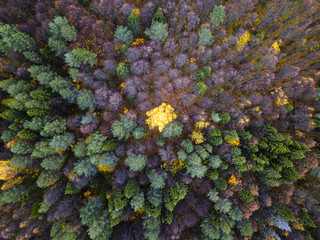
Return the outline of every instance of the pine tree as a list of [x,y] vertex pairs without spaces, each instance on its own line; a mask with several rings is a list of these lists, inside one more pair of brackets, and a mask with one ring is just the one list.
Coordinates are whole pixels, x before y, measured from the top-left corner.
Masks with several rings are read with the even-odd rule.
[[211,13],[210,14],[210,22],[216,24],[214,25],[219,26],[223,21],[226,15],[225,9],[223,5],[218,5],[220,6],[215,5],[215,6]]
[[198,35],[199,37],[198,45],[203,45],[207,46],[212,44],[214,40],[214,38],[210,30],[211,29],[205,28],[201,28],[199,31]]
[[58,152],[65,151],[74,141],[74,134],[69,132],[66,132],[62,135],[55,135],[51,141],[50,144],[50,146]]
[[133,155],[128,156],[125,160],[125,165],[129,167],[131,171],[139,171],[143,169],[146,166],[147,162],[147,158],[145,156],[138,154],[140,155],[131,154]]
[[37,181],[36,182],[39,188],[44,188],[54,184],[60,179],[61,175],[61,173],[57,172],[46,171],[42,171],[38,177]]
[[117,73],[117,77],[118,75],[121,79],[125,79],[128,78],[130,75],[129,64],[123,63],[125,62],[120,62],[117,67],[116,71]]
[[168,24],[164,23],[162,23],[157,21],[152,23],[151,27],[146,30],[145,33],[150,39],[155,40],[160,40],[163,42],[165,41],[168,35]]
[[173,122],[168,123],[163,130],[162,134],[164,138],[179,137],[181,134],[183,129],[183,125],[180,123],[176,121],[171,121]]
[[156,189],[162,189],[165,185],[165,180],[167,176],[166,172],[162,172],[161,174],[157,174],[155,170],[153,169],[146,175],[149,177],[151,184],[151,188]]
[[97,54],[91,52],[87,49],[85,49],[75,48],[65,54],[65,60],[67,64],[71,67],[80,67],[80,64],[89,64],[91,67],[96,64],[96,60]]
[[136,14],[133,12],[132,11],[127,20],[128,29],[129,28],[132,32],[133,36],[138,36],[141,32],[141,28],[140,17]]
[[32,151],[32,147],[26,142],[25,141],[22,141],[18,142],[11,147],[11,151],[14,153],[19,154],[26,154],[31,152]]
[[129,199],[138,194],[140,189],[139,186],[138,182],[134,180],[129,180],[127,184],[124,187],[124,195]]
[[14,186],[7,190],[0,193],[0,206],[10,203],[15,203],[21,201],[23,201],[28,195],[29,191],[24,186],[20,185],[18,186]]
[[91,111],[94,111],[95,107],[95,100],[94,95],[91,90],[85,89],[81,90],[80,89],[79,94],[77,99],[77,103],[79,107],[81,110],[85,110],[87,109]]
[[79,176],[84,175],[86,177],[94,176],[97,172],[97,170],[96,166],[91,163],[89,158],[84,158],[86,159],[82,159],[74,164],[74,170]]
[[132,197],[130,201],[130,205],[134,210],[135,211],[136,211],[140,209],[145,205],[145,201],[143,192],[140,193]]
[[101,153],[103,151],[102,149],[104,145],[105,141],[108,138],[104,136],[103,135],[98,133],[99,132],[94,132],[90,137],[86,139],[85,143],[87,144],[87,150],[88,150],[87,154],[90,155]]
[[117,40],[122,42],[126,44],[131,44],[131,43],[133,40],[133,35],[132,31],[127,28],[129,27],[119,26],[118,26],[114,34],[114,36]]

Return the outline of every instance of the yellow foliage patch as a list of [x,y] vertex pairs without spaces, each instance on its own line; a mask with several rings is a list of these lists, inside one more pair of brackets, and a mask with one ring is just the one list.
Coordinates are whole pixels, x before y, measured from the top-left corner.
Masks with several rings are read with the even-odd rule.
[[169,123],[177,118],[177,114],[175,113],[174,112],[174,108],[172,108],[169,104],[163,103],[161,105],[147,112],[146,115],[148,118],[146,121],[146,122],[149,126],[150,129],[158,128],[161,133],[168,122]]
[[282,51],[280,49],[281,44],[282,46],[282,41],[280,38],[277,42],[276,40],[271,47],[271,49],[273,49],[277,51],[278,52]]
[[240,36],[238,41],[237,42],[237,51],[242,51],[244,47],[250,40],[251,36],[249,32],[247,32],[245,33]]
[[173,175],[178,171],[184,168],[184,162],[180,159],[174,159],[169,162],[163,164],[162,167],[171,172],[172,176]]
[[135,46],[144,44],[145,43],[145,39],[141,38],[136,38],[131,44],[131,46]]
[[17,177],[17,178],[10,179],[8,180],[2,185],[1,190],[5,191],[18,184],[21,184],[22,183],[22,179],[21,177]]
[[10,162],[9,160],[7,161],[0,161],[0,180],[2,180],[4,181],[12,179],[18,174],[19,170],[16,168],[10,166]]
[[106,167],[100,164],[100,165],[97,166],[99,171],[104,172],[112,172],[114,169],[114,167]]
[[239,138],[236,140],[230,140],[226,137],[223,139],[229,144],[233,146],[240,146],[240,139]]
[[233,175],[232,174],[228,181],[228,183],[232,185],[236,185],[241,184],[241,180],[239,178],[239,180]]
[[204,140],[202,132],[198,130],[194,131],[193,131],[191,135],[191,139],[196,143],[194,144],[200,144],[204,142]]
[[285,94],[281,87],[278,87],[280,88],[276,88],[272,93],[271,91],[271,95],[277,94],[277,98],[275,103],[277,106],[281,106],[285,105],[289,103],[287,95]]
[[132,13],[138,16],[140,16],[140,9],[138,8],[134,8],[132,11]]

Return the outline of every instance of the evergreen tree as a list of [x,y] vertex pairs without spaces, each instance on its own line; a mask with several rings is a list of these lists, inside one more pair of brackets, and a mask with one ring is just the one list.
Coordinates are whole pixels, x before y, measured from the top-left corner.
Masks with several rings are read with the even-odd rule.
[[132,31],[127,28],[129,27],[119,26],[118,26],[114,34],[114,36],[117,40],[122,42],[126,44],[131,44],[131,43],[133,40],[133,35]]
[[199,37],[198,45],[203,45],[207,46],[212,44],[214,39],[214,38],[210,30],[211,29],[205,28],[201,28],[198,33]]
[[173,122],[168,123],[163,130],[162,134],[164,138],[179,137],[181,134],[183,129],[183,125],[180,123],[176,121],[171,121]]
[[80,89],[79,94],[77,99],[77,103],[79,107],[81,110],[85,110],[87,109],[91,111],[94,111],[95,107],[95,100],[94,95],[91,90],[85,89],[81,90]]
[[140,17],[136,14],[133,12],[132,11],[127,20],[128,27],[131,31],[134,37],[138,36],[141,32],[141,28]]
[[89,64],[91,67],[96,64],[96,60],[97,54],[91,52],[87,49],[85,49],[75,48],[65,54],[65,60],[67,64],[71,67],[80,67],[80,64]]
[[168,35],[168,24],[164,23],[162,23],[157,21],[152,23],[151,27],[146,30],[145,33],[150,39],[155,40],[160,40],[163,42],[165,41]]
[[117,75],[118,76],[122,79],[125,79],[129,77],[130,75],[129,65],[123,62],[120,62],[117,67],[116,71]]
[[103,135],[98,133],[99,132],[94,132],[90,137],[85,140],[87,141],[85,141],[87,145],[88,155],[92,155],[95,154],[100,153],[103,151],[102,149],[104,145],[105,141],[108,138],[104,136]]
[[125,160],[125,165],[129,167],[131,171],[139,171],[143,169],[146,166],[147,162],[147,158],[145,156],[138,154],[140,155],[131,154],[133,155],[128,156]]
[[0,206],[5,205],[3,204],[15,203],[21,201],[22,201],[28,196],[29,190],[23,186],[21,185],[17,186],[14,186],[7,190],[0,193]]
[[166,172],[162,172],[161,174],[157,174],[154,169],[147,173],[148,178],[149,177],[151,184],[151,188],[156,189],[162,189],[165,185],[165,180],[167,176]]
[[210,14],[210,22],[216,24],[214,25],[219,26],[223,21],[226,15],[225,8],[223,5],[219,5],[218,7],[216,4],[214,8]]

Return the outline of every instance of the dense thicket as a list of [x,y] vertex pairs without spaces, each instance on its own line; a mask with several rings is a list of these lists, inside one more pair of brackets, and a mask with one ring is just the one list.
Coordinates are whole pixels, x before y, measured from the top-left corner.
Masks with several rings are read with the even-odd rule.
[[319,166],[320,88],[320,51],[319,36],[320,6],[316,0],[272,0],[268,1],[248,0],[196,0],[148,1],[114,0],[12,0],[0,2],[0,86],[1,90],[0,213],[0,239],[123,239],[154,240],[181,239],[185,240],[242,239],[319,239],[320,233],[320,170]]

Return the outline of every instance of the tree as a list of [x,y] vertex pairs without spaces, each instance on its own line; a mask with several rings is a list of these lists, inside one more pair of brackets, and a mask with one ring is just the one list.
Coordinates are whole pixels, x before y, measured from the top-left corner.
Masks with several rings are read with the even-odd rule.
[[63,163],[66,158],[66,156],[61,154],[59,155],[53,155],[46,158],[42,161],[40,165],[43,169],[48,170],[56,170],[60,169]]
[[121,115],[121,120],[119,121],[120,120],[115,121],[111,127],[111,131],[114,137],[118,138],[121,142],[121,140],[125,140],[129,138],[130,134],[136,126],[137,124],[133,120],[129,119],[128,120],[125,116]]
[[42,171],[38,177],[37,181],[36,182],[39,188],[44,188],[54,184],[60,179],[61,175],[62,174],[58,172],[46,171]]
[[138,15],[132,11],[127,20],[127,24],[129,29],[131,30],[133,35],[136,36],[138,36],[141,32],[141,26],[140,19],[139,15]]
[[225,214],[229,212],[231,210],[232,202],[228,199],[220,199],[215,203],[214,207],[216,210],[221,212]]
[[156,169],[152,169],[147,175],[149,177],[151,184],[151,188],[156,189],[162,189],[165,185],[165,180],[167,177],[167,173],[165,172],[160,173],[162,174],[157,174],[155,170]]
[[53,136],[57,134],[61,134],[65,132],[63,131],[66,131],[66,120],[60,118],[56,120],[51,122],[47,122],[43,128],[43,130],[39,133],[43,136],[46,137]]
[[119,26],[118,26],[114,34],[114,36],[117,40],[122,42],[126,44],[131,44],[131,43],[133,40],[133,35],[132,31],[127,28],[129,27]]
[[200,95],[204,94],[207,89],[207,87],[205,83],[201,81],[202,82],[198,82],[197,84],[197,88],[198,92]]
[[48,43],[48,45],[53,52],[55,52],[55,56],[59,56],[63,54],[64,52],[65,54],[66,49],[67,49],[65,45],[64,41],[52,38],[49,38]]
[[214,9],[211,11],[210,16],[210,22],[216,24],[214,25],[219,26],[223,21],[226,15],[225,8],[223,5],[218,5],[220,6],[215,5]]
[[125,79],[129,77],[130,75],[129,64],[123,63],[125,62],[120,62],[117,67],[116,70],[117,76],[121,78],[121,79]]
[[0,206],[5,205],[3,204],[15,203],[21,201],[23,201],[28,195],[29,191],[24,186],[20,185],[18,186],[14,186],[7,190],[1,192],[0,195]]
[[87,148],[85,144],[83,143],[85,142],[79,141],[74,145],[74,146],[72,150],[73,150],[75,156],[79,158],[84,157],[87,155]]
[[162,10],[162,8],[158,8],[155,14],[152,19],[152,24],[156,22],[162,23],[166,23],[166,20]]
[[139,186],[138,182],[134,180],[129,180],[127,184],[124,187],[124,195],[129,199],[138,194],[140,189]]
[[90,197],[88,197],[88,201],[85,207],[82,207],[80,210],[80,217],[82,224],[89,225],[91,225],[90,224],[100,212],[100,210],[103,205],[103,203],[100,197],[94,197],[96,198]]
[[253,232],[253,230],[252,223],[248,220],[243,220],[239,222],[238,221],[237,228],[239,229],[241,236],[248,237],[252,236]]
[[164,198],[165,207],[170,211],[172,212],[180,200],[184,199],[188,191],[188,187],[184,185],[177,183],[176,183],[171,187],[167,187],[165,191]]
[[50,146],[58,152],[64,151],[73,143],[75,138],[73,133],[67,132],[66,132],[62,135],[55,135],[51,141],[50,144]]
[[106,240],[110,239],[112,232],[112,228],[110,224],[110,219],[109,215],[108,210],[105,210],[89,224],[88,233],[91,239],[94,240]]
[[135,128],[132,132],[132,136],[136,139],[138,140],[142,138],[146,135],[146,131],[145,128],[141,127],[139,127]]
[[198,45],[203,45],[207,46],[212,44],[214,39],[214,38],[210,30],[210,29],[202,27],[199,31],[198,35],[199,37]]
[[140,209],[145,205],[145,201],[143,192],[140,192],[140,193],[132,197],[130,201],[130,205],[134,210],[135,211],[139,210]]
[[26,142],[25,141],[22,141],[18,142],[11,147],[11,151],[14,153],[19,154],[26,154],[31,152],[32,150],[31,146]]
[[95,102],[94,95],[91,90],[85,89],[81,90],[80,89],[79,94],[77,99],[77,103],[80,109],[83,110],[89,109],[90,111],[94,111],[95,107]]
[[75,48],[65,54],[65,60],[67,64],[71,67],[80,67],[80,64],[89,64],[91,67],[96,64],[96,60],[97,54],[91,52],[87,49],[85,49]]
[[216,202],[220,199],[219,197],[219,193],[215,190],[211,190],[207,195],[210,200],[210,201],[215,202]]
[[97,172],[97,170],[96,166],[91,163],[89,158],[84,158],[86,159],[82,159],[74,164],[75,165],[74,170],[79,176],[84,175],[86,177],[94,176]]
[[139,171],[143,169],[146,166],[147,162],[147,158],[144,156],[140,154],[139,155],[133,154],[129,156],[125,159],[125,165],[129,167],[131,171]]
[[88,150],[87,154],[89,155],[98,154],[96,153],[101,153],[106,139],[108,138],[104,136],[103,135],[98,133],[99,132],[94,132],[90,137],[86,139],[85,143],[87,144],[87,150]]
[[168,35],[168,24],[159,22],[155,21],[157,22],[152,23],[151,27],[149,28],[145,31],[145,34],[151,38],[149,39],[156,40],[160,40],[163,42],[165,41]]
[[168,123],[164,128],[162,133],[163,137],[168,138],[175,137],[179,137],[181,134],[183,129],[183,125],[180,123],[176,121],[171,121],[173,122]]

